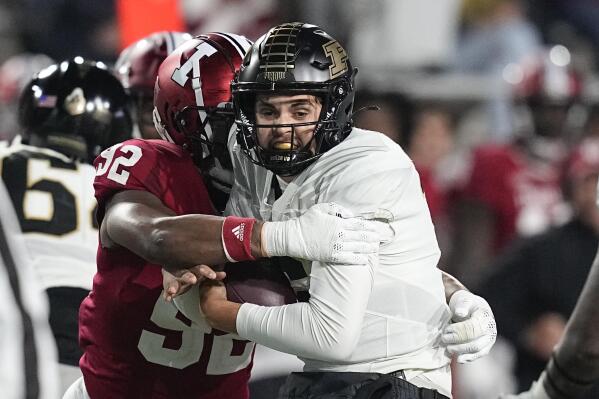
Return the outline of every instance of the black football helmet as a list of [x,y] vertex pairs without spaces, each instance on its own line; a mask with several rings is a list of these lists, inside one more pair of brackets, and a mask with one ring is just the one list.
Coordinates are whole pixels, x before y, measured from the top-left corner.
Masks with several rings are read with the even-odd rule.
[[49,66],[38,73],[24,89],[21,94],[19,106],[19,118],[23,131],[23,141],[53,149],[73,158],[92,163],[96,156],[104,149],[131,137],[132,123],[127,106],[127,97],[121,83],[109,72],[104,64],[100,62],[87,61],[80,57]]
[[[353,126],[352,113],[354,98],[354,78],[357,72],[351,65],[345,49],[333,38],[318,26],[297,22],[278,25],[256,41],[246,55],[241,67],[232,84],[232,90],[238,128],[237,139],[247,156],[255,163],[265,167],[280,176],[292,176],[298,174],[324,153],[344,140],[349,134]],[[284,95],[310,94],[319,97],[322,103],[322,109],[318,121],[285,125],[257,125],[255,115],[255,102],[257,94]],[[296,127],[314,125],[315,151],[311,150],[312,141],[301,148],[279,149],[266,149],[258,145],[257,129],[261,127],[291,127],[293,136]]]

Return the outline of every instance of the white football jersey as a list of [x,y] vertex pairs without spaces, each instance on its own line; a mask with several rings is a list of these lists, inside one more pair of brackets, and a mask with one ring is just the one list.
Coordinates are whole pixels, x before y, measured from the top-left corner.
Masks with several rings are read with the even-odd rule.
[[[294,281],[294,288],[309,287],[310,301],[281,307],[264,307],[248,304],[242,305],[237,320],[238,331],[241,336],[280,351],[296,354],[305,362],[305,371],[342,371],[386,373],[404,369],[409,379],[424,372],[432,382],[431,386],[446,394],[450,392],[449,358],[439,343],[441,332],[450,319],[450,311],[446,304],[441,274],[437,266],[440,254],[433,226],[418,175],[412,162],[399,146],[380,133],[354,128],[347,139],[323,155],[286,186],[280,198],[275,201],[271,172],[250,162],[237,145],[232,147],[235,181],[226,213],[277,221],[286,220],[300,215],[316,203],[336,202],[354,213],[369,218],[387,218],[394,233],[393,239],[381,245],[378,259],[374,256],[366,267],[303,262],[305,278]],[[332,346],[330,339],[343,339],[344,346]],[[336,347],[340,353],[330,353],[330,347]]]
[[93,186],[95,171],[91,165],[73,161],[62,154],[55,151],[22,144],[17,137],[8,147],[0,147],[0,173],[9,193],[24,235],[26,245],[32,259],[34,269],[40,278],[44,289],[61,286],[91,289],[92,280],[96,270],[96,256],[98,241],[98,234],[94,216],[96,204]]

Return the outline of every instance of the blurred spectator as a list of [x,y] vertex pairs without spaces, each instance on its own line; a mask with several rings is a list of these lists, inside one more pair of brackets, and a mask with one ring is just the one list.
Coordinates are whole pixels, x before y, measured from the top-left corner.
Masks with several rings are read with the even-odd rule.
[[[572,207],[574,216],[567,224],[554,228],[543,234],[523,240],[499,258],[493,268],[495,272],[485,284],[481,292],[489,301],[496,316],[500,333],[517,348],[516,374],[520,390],[527,389],[543,369],[555,346],[559,341],[585,281],[594,258],[599,240],[599,210],[595,204],[597,183],[599,172],[599,139],[586,139],[573,151],[566,163],[563,184],[564,192]],[[584,398],[599,398],[599,386]]]
[[448,156],[453,151],[454,141],[454,121],[449,111],[439,106],[434,105],[422,104],[418,108],[413,117],[413,128],[406,140],[407,153],[414,163],[419,175],[422,188],[430,211],[441,252],[440,267],[444,270],[448,270],[448,264],[447,257],[451,243],[450,236],[446,187],[442,180],[441,169],[445,167]]
[[535,26],[526,19],[522,1],[518,0],[463,0],[463,18],[466,25],[464,32],[458,44],[454,63],[457,70],[464,72],[487,73],[496,73],[500,74],[505,66],[511,63],[517,63],[540,50],[541,43],[540,36]]
[[440,108],[429,108],[425,107],[416,114],[414,122],[414,128],[410,136],[407,152],[414,163],[420,176],[422,187],[425,193],[433,221],[437,221],[444,216],[446,206],[445,194],[436,180],[438,168],[442,166],[442,161],[452,150],[454,140],[453,133],[453,122],[449,113]]
[[[505,73],[509,73],[510,65],[521,63],[524,59],[538,53],[541,48],[540,34],[532,23],[526,19],[524,7],[521,0],[464,0],[463,5],[463,19],[465,23],[465,30],[458,43],[454,64],[454,70],[458,72],[493,75],[499,82],[503,82]],[[514,134],[513,109],[510,98],[506,96],[505,90],[501,90],[501,85],[493,88],[495,92],[494,98],[488,103],[489,135],[496,141],[505,141]]]
[[[412,105],[407,98],[399,94],[377,94],[363,90],[356,95],[356,101],[354,107],[354,114],[356,126],[365,129],[383,133],[400,145],[405,146],[407,135],[410,129],[410,119],[412,116]],[[365,107],[378,106],[379,110],[368,109]]]
[[564,158],[569,135],[568,112],[580,93],[580,80],[569,64],[569,53],[562,53],[562,59],[552,52],[548,52],[528,69],[523,72],[524,77],[518,87],[522,99],[530,110],[532,126],[507,144],[485,144],[475,149],[470,160],[470,170],[460,191],[460,199],[454,216],[455,224],[455,237],[451,262],[459,277],[471,285],[476,285],[481,277],[481,267],[487,266],[492,256],[498,253],[517,236],[528,236],[542,232],[551,226],[563,223],[569,216],[560,191],[560,165]]
[[53,64],[53,60],[43,54],[22,53],[14,56],[5,61],[0,67],[0,140],[10,140],[19,133],[20,129],[18,122],[18,103],[20,94],[22,90],[33,77],[37,73],[49,65]]

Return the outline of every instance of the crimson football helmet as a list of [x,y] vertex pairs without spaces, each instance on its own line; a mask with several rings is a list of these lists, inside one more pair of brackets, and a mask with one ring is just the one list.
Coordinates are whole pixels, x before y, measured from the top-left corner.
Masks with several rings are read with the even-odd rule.
[[142,137],[147,138],[159,138],[152,121],[153,101],[154,86],[160,65],[165,58],[184,42],[192,38],[191,34],[171,31],[161,31],[147,36],[125,48],[120,54],[115,64],[115,73],[125,89],[131,101],[132,109]]
[[230,84],[251,42],[245,37],[230,33],[215,32],[198,36],[184,43],[165,59],[159,69],[154,92],[154,121],[156,128],[163,139],[181,146],[191,152],[194,162],[204,170],[211,168],[210,162],[216,157],[224,167],[230,164],[226,147],[229,133],[234,121]]
[[516,86],[516,97],[529,107],[534,125],[534,133],[539,136],[548,138],[559,137],[563,134],[566,126],[567,115],[570,108],[580,97],[582,90],[582,78],[572,66],[570,53],[566,47],[558,45],[544,51],[538,56],[532,58],[522,64],[522,78]]

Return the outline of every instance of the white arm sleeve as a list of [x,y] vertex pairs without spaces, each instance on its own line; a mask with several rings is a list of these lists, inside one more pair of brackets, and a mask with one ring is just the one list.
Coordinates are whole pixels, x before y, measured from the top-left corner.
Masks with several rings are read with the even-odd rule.
[[246,303],[241,306],[237,318],[237,329],[240,336],[279,351],[293,354],[307,358],[325,361],[345,361],[354,350],[360,335],[364,315],[373,284],[374,268],[378,260],[376,256],[370,256],[368,265],[336,265],[313,262],[312,266],[310,292],[311,300],[307,303],[299,303],[276,307],[266,307]]

